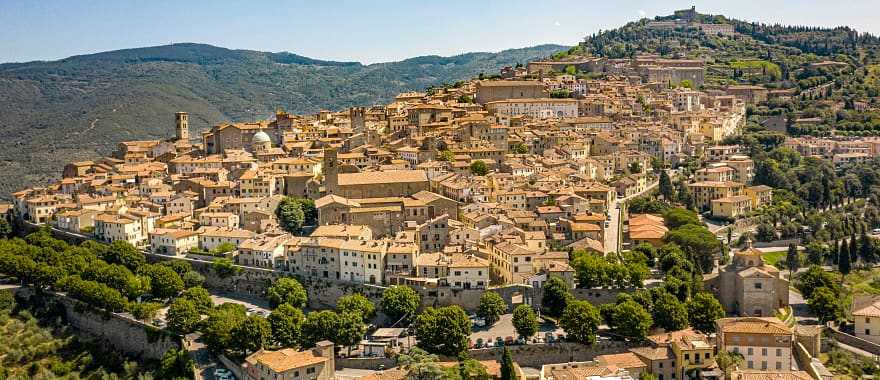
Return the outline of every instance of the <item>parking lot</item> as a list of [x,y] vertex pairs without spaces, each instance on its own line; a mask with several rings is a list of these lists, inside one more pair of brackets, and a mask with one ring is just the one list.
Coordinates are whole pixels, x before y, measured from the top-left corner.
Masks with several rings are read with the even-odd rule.
[[[516,339],[518,336],[512,322],[512,314],[505,314],[500,317],[499,321],[490,327],[480,327],[474,326],[470,340],[475,343],[480,342],[484,345],[489,342],[496,342],[499,337],[503,340],[509,338]],[[548,322],[539,325],[538,333],[533,337],[533,341],[536,339],[543,342],[547,333],[552,333],[556,337],[564,335],[563,330]]]

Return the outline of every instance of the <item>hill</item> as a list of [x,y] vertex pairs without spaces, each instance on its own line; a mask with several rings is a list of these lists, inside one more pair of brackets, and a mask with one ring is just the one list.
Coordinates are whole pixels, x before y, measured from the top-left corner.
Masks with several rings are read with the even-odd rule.
[[[604,31],[585,37],[582,43],[566,51],[555,54],[552,59],[568,60],[578,56],[594,56],[610,58],[629,58],[644,54],[656,55],[668,58],[701,59],[706,63],[705,90],[721,89],[734,84],[760,85],[780,92],[767,101],[747,108],[750,125],[762,124],[771,117],[783,116],[787,134],[822,136],[880,136],[880,62],[880,38],[867,33],[862,33],[845,26],[829,27],[771,25],[733,19],[720,15],[701,14],[686,9],[673,15],[635,21],[616,29]],[[716,33],[707,33],[703,30],[720,30]]]
[[568,47],[556,45],[543,45],[494,53],[469,53],[450,57],[426,56],[394,62],[365,65],[357,62],[324,61],[292,54],[227,49],[203,44],[176,44],[76,56],[56,61],[0,64],[0,140],[6,145],[0,152],[0,194],[6,195],[27,185],[40,183],[58,174],[65,163],[108,153],[119,141],[169,137],[173,132],[173,112],[188,111],[194,132],[219,122],[264,119],[279,107],[294,113],[311,113],[323,109],[338,110],[355,105],[367,105],[387,102],[400,92],[415,90],[474,77],[482,72],[493,73],[501,67],[552,54]]

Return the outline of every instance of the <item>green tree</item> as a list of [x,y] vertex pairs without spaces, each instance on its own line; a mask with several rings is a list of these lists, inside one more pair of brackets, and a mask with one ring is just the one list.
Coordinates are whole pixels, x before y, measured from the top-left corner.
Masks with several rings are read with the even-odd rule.
[[846,239],[841,242],[840,248],[838,252],[838,271],[844,275],[850,274],[851,268],[851,264],[848,245]]
[[471,163],[470,168],[471,173],[477,176],[485,176],[489,171],[488,167],[484,161],[480,160],[476,160]]
[[739,353],[721,350],[715,355],[715,360],[719,367],[729,379],[732,370],[742,365],[744,361],[743,355]]
[[159,298],[165,299],[177,296],[184,288],[184,283],[180,276],[170,267],[159,265],[152,265],[148,264],[141,267],[141,273],[150,278],[151,287],[153,295]]
[[12,228],[10,224],[5,218],[1,217],[0,218],[0,238],[8,238],[12,233]]
[[212,270],[221,278],[227,278],[241,273],[242,269],[238,267],[233,264],[232,260],[224,258],[220,258],[213,261],[212,266]]
[[633,174],[641,173],[642,172],[642,168],[640,163],[638,162],[631,162],[628,167],[629,172]]
[[660,193],[663,197],[663,199],[670,202],[675,200],[675,190],[673,186],[672,182],[666,170],[661,170],[659,181],[659,189]]
[[419,295],[412,288],[397,285],[387,288],[383,293],[381,303],[382,310],[394,323],[406,316],[413,317],[421,303]]
[[429,352],[455,357],[467,349],[472,324],[467,315],[461,307],[455,305],[437,308],[428,307],[415,319],[415,334],[419,342],[419,346]]
[[528,339],[536,333],[538,329],[538,322],[536,312],[528,305],[524,304],[520,304],[513,310],[512,321],[513,325],[518,335]]
[[267,319],[271,328],[273,341],[281,347],[294,347],[299,343],[305,318],[302,311],[286,303],[280,305],[270,313]]
[[701,226],[702,224],[697,213],[691,210],[680,208],[673,208],[666,210],[663,214],[664,220],[667,226],[674,229],[688,224],[692,225]]
[[274,308],[281,304],[286,303],[298,308],[305,307],[308,301],[306,290],[303,287],[295,278],[285,277],[279,279],[267,289],[267,297]]
[[193,378],[193,370],[194,364],[188,353],[185,349],[179,349],[171,348],[164,353],[160,361],[160,366],[157,372],[158,378],[165,379],[180,380]]
[[773,241],[777,239],[777,233],[775,228],[772,224],[768,223],[762,223],[757,226],[755,238],[758,240],[764,242],[768,242]]
[[336,331],[340,324],[340,317],[336,312],[328,310],[314,311],[308,314],[302,326],[301,339],[301,346],[306,347],[313,347],[318,342],[325,340],[335,341],[336,336]]
[[347,312],[357,314],[355,315],[360,315],[364,323],[370,322],[376,315],[376,309],[374,304],[367,298],[360,294],[353,294],[349,295],[343,296],[337,300],[337,311],[342,314]]
[[301,203],[295,199],[290,197],[285,197],[279,203],[275,211],[278,222],[282,229],[292,234],[297,235],[301,234],[305,219],[305,215]]
[[843,308],[839,298],[839,295],[829,288],[825,287],[821,287],[813,291],[813,292],[809,299],[807,299],[807,303],[810,309],[819,319],[823,323],[839,320],[844,314]]
[[135,247],[126,241],[117,240],[110,244],[108,248],[104,253],[103,260],[112,264],[119,264],[124,266],[134,272],[136,272],[140,266],[144,264],[146,261],[145,255]]
[[199,287],[204,283],[205,277],[195,271],[191,270],[182,274],[181,277],[183,281],[186,288]]
[[158,310],[164,307],[164,305],[160,303],[152,302],[144,302],[142,303],[136,303],[130,304],[130,311],[133,317],[139,320],[144,321],[150,320],[154,318],[158,314]]
[[505,346],[503,351],[500,368],[501,376],[501,380],[515,380],[519,377],[516,375],[514,365],[509,348]]
[[789,276],[791,279],[793,273],[799,269],[800,265],[800,260],[796,245],[794,243],[790,243],[786,254],[785,263],[786,267],[789,271]]
[[244,356],[267,347],[272,338],[270,325],[266,319],[257,315],[253,315],[247,317],[231,331],[231,340],[235,348]]
[[609,274],[613,269],[607,261],[601,255],[590,252],[574,252],[573,257],[572,266],[575,270],[575,275],[579,287],[589,289],[608,285],[612,282]]
[[[487,369],[479,361],[469,358],[464,360],[460,361],[459,366],[458,377],[462,380],[493,380],[492,376],[488,374]],[[448,373],[447,379],[452,379],[453,377]]]
[[685,207],[689,209],[694,209],[695,205],[692,193],[684,181],[677,181],[676,196],[677,201]]
[[544,283],[541,302],[542,312],[550,317],[557,318],[561,316],[568,303],[573,298],[571,294],[568,286],[564,280],[557,276],[552,276]]
[[642,372],[639,376],[638,380],[657,380],[657,377],[653,374],[646,372]]
[[193,302],[196,306],[200,313],[207,314],[213,307],[213,302],[211,298],[210,293],[205,289],[201,287],[194,287],[186,290],[181,294],[179,298],[187,299]]
[[712,233],[708,229],[701,225],[687,224],[675,229],[668,231],[664,237],[664,241],[677,244],[686,254],[693,261],[700,266],[704,273],[711,271],[714,264],[714,259],[720,251],[721,245]]
[[501,315],[507,311],[508,306],[498,293],[491,291],[486,291],[482,293],[476,314],[485,320],[487,325],[492,325],[497,322]]
[[568,65],[565,69],[565,73],[570,75],[574,75],[577,73],[577,69],[576,67],[572,65]]
[[725,313],[721,304],[711,293],[705,292],[697,292],[687,303],[687,308],[690,325],[697,330],[706,333],[710,333],[715,332],[716,327],[715,320],[725,317]]
[[229,242],[223,242],[213,248],[210,253],[211,253],[215,256],[224,256],[228,253],[236,250],[237,247],[233,244]]
[[530,151],[529,150],[528,146],[522,143],[519,143],[514,146],[514,153],[519,154],[526,154]]
[[445,380],[448,376],[440,366],[438,357],[423,350],[417,347],[413,347],[407,351],[400,354],[397,358],[397,364],[407,371],[406,380]]
[[654,302],[652,311],[653,319],[656,325],[668,331],[675,331],[683,329],[688,326],[688,311],[685,305],[679,301],[676,297],[664,291]]
[[859,256],[865,263],[872,264],[877,262],[877,257],[875,251],[875,245],[873,239],[869,237],[869,235],[863,231],[860,237],[859,252]]
[[208,317],[203,323],[202,332],[202,338],[210,350],[217,353],[221,353],[233,347],[233,344],[231,332],[247,318],[245,307],[239,304],[231,303],[227,303],[218,306],[209,312]]
[[182,298],[178,298],[170,306],[167,313],[167,321],[169,329],[179,334],[188,334],[194,331],[201,318],[198,308],[195,303],[190,300]]
[[366,327],[362,319],[362,316],[353,312],[344,312],[339,314],[338,324],[334,332],[332,341],[336,344],[348,347],[350,353],[351,347],[356,345],[363,339],[366,332]]
[[827,252],[826,245],[818,241],[813,241],[808,243],[805,248],[807,256],[807,260],[809,264],[814,265],[820,265],[824,263]]
[[438,157],[438,161],[452,162],[454,159],[454,153],[449,150],[444,150],[439,153]]
[[805,299],[811,298],[814,290],[824,287],[831,289],[836,293],[840,292],[839,286],[840,280],[831,273],[825,271],[820,267],[816,265],[812,265],[807,271],[796,276],[794,283],[795,287],[799,290]]
[[644,340],[653,324],[652,316],[640,305],[631,300],[617,304],[613,312],[612,320],[607,322],[612,331],[615,333],[628,338],[639,340]]
[[318,214],[316,206],[314,200],[307,198],[298,198],[297,200],[304,215],[304,226],[312,226],[317,225],[318,220]]
[[598,311],[593,305],[586,301],[573,300],[568,303],[559,319],[559,323],[565,332],[569,340],[580,343],[590,345],[596,342],[596,333],[601,322],[601,318]]

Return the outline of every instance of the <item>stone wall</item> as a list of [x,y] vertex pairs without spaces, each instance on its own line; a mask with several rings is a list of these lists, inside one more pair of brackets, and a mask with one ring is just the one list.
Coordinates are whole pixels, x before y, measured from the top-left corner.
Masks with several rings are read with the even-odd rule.
[[[560,343],[517,345],[508,346],[513,360],[523,367],[533,367],[540,368],[542,364],[553,363],[562,363],[576,361],[589,361],[600,355],[624,352],[629,348],[638,346],[638,344],[621,341],[601,341],[589,346],[577,343],[565,342]],[[478,360],[500,360],[504,349],[498,346],[493,348],[469,350],[469,357]]]
[[830,337],[839,342],[871,353],[875,355],[880,355],[880,345],[843,332],[834,327],[830,327],[826,330]]
[[[66,320],[78,333],[90,338],[99,340],[114,349],[136,358],[153,359],[160,359],[167,350],[173,348],[177,349],[181,347],[180,338],[172,334],[134,319],[124,314],[99,311],[84,303],[66,296],[60,293],[46,292],[43,296],[56,298],[64,307]],[[36,296],[31,288],[20,288],[16,292],[17,297],[28,298]]]
[[335,369],[339,370],[343,368],[372,370],[387,369],[395,367],[397,365],[395,359],[389,358],[341,358],[337,357],[335,360]]

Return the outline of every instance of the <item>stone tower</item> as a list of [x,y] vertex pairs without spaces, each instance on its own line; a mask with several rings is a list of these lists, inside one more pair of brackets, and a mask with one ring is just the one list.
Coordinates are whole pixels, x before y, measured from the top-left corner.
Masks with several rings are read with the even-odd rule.
[[178,112],[175,114],[176,122],[176,136],[177,140],[187,141],[189,140],[188,117],[188,112]]
[[353,131],[358,132],[363,132],[365,128],[365,109],[362,107],[352,107],[350,110],[350,115],[351,127]]
[[326,195],[337,193],[338,185],[338,177],[339,169],[337,151],[335,147],[328,147],[324,149],[323,163],[324,183]]

